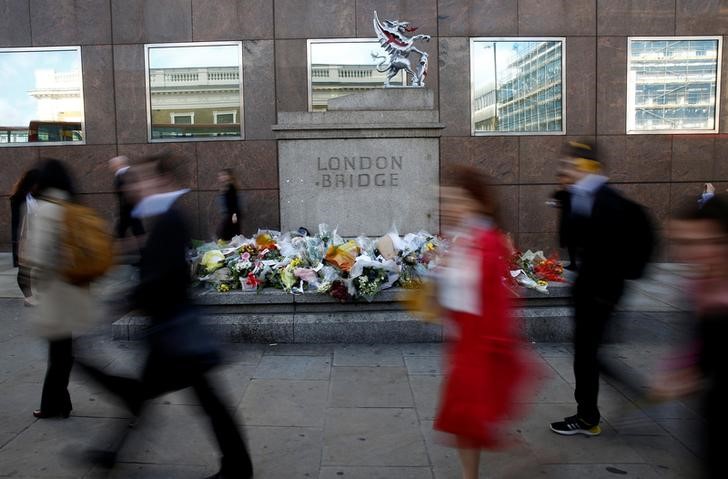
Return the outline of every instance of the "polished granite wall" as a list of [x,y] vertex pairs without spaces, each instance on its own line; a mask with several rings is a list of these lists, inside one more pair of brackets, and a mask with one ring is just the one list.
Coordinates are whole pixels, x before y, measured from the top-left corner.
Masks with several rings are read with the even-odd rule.
[[[405,18],[420,27],[418,33],[432,34],[428,87],[434,88],[442,122],[447,124],[440,142],[441,182],[447,182],[454,163],[476,164],[493,176],[503,202],[506,225],[523,247],[547,247],[554,244],[556,214],[543,203],[554,187],[554,168],[564,136],[470,137],[469,36],[567,36],[567,138],[596,138],[614,182],[632,197],[650,207],[661,222],[682,196],[698,194],[703,181],[715,181],[723,190],[728,184],[728,46],[724,40],[720,135],[625,135],[627,37],[631,35],[722,35],[728,41],[728,2],[715,0],[168,0],[0,0],[0,47],[82,45],[87,142],[84,146],[0,148],[0,249],[10,246],[8,191],[16,177],[41,157],[51,156],[69,160],[85,200],[111,216],[115,206],[106,160],[117,153],[135,157],[170,149],[178,154],[180,175],[194,191],[186,200],[195,214],[195,233],[202,238],[211,231],[215,208],[215,172],[222,167],[235,167],[241,179],[245,229],[249,232],[260,226],[279,227],[277,147],[270,126],[276,122],[276,112],[307,110],[306,38],[372,37],[371,16],[375,8],[382,18]],[[243,40],[245,141],[147,144],[143,43],[212,41]]]

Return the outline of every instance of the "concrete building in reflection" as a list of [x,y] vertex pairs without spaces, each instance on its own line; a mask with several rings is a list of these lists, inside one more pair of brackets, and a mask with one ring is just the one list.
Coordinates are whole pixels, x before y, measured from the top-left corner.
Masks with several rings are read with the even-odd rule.
[[[311,94],[312,110],[317,111],[326,110],[328,101],[333,98],[382,87],[387,75],[378,71],[375,65],[369,64],[352,65],[334,64],[311,64]],[[403,82],[403,74],[401,73],[391,80],[391,85],[402,86]]]
[[[492,76],[497,78],[497,91],[493,80],[481,86],[474,91],[473,102],[473,123],[476,131],[529,132],[562,131],[562,42],[523,42],[505,42],[497,47],[496,55],[509,54],[513,57],[503,71],[495,71]],[[494,55],[490,68],[495,68],[497,63]],[[510,52],[503,51],[508,47]]]
[[713,40],[636,40],[631,43],[628,98],[628,111],[635,111],[628,119],[628,130],[713,129],[715,116],[716,66],[718,62],[718,43]]
[[190,136],[240,136],[240,71],[238,67],[205,67],[201,68],[152,68],[149,73],[149,86],[152,108],[151,117],[152,138],[170,138]]

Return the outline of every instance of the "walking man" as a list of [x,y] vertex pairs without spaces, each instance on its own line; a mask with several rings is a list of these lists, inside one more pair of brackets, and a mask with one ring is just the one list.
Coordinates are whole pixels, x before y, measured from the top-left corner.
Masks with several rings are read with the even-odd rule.
[[114,174],[114,189],[117,197],[119,208],[119,217],[115,229],[115,233],[116,237],[121,239],[125,236],[128,229],[131,228],[133,235],[138,237],[144,234],[144,230],[141,221],[137,218],[133,218],[131,214],[134,205],[131,202],[127,195],[128,183],[129,159],[125,156],[117,156],[109,160],[109,167]]
[[623,239],[630,231],[625,214],[628,204],[632,204],[608,185],[608,178],[601,174],[602,168],[593,144],[569,142],[564,147],[566,158],[562,160],[562,173],[571,177],[573,183],[569,188],[571,199],[570,231],[577,250],[577,277],[573,285],[574,323],[574,359],[576,414],[550,425],[551,430],[558,434],[569,435],[581,434],[591,436],[601,434],[600,415],[597,402],[599,386],[600,363],[598,353],[607,325],[624,291],[625,278],[629,275],[621,265],[626,262]]

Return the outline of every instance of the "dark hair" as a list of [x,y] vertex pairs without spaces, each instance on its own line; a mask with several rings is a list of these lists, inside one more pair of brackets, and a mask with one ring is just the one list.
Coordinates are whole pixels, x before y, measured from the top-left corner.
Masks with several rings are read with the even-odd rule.
[[41,194],[48,189],[57,189],[66,192],[73,198],[76,194],[70,174],[64,163],[59,160],[50,158],[42,160],[38,182],[38,190]]
[[715,222],[721,229],[723,233],[728,234],[728,197],[722,194],[719,194],[709,198],[701,207],[695,199],[685,200],[684,204],[672,215],[675,220],[698,221],[705,220]]
[[479,170],[471,166],[459,165],[454,172],[452,185],[464,189],[479,205],[479,212],[491,218],[499,228],[501,224],[498,203],[494,195],[490,177],[486,175]]
[[233,185],[236,188],[238,188],[238,185],[236,177],[235,177],[233,169],[229,168],[223,168],[219,170],[218,174],[222,173],[223,174],[227,175],[229,178],[229,183]]
[[36,167],[27,171],[16,181],[10,194],[11,198],[18,198],[25,197],[38,183],[40,172]]

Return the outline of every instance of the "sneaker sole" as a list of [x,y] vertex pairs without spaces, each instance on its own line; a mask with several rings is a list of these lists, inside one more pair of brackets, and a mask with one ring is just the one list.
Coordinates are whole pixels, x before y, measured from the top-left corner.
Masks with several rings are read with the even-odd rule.
[[579,434],[587,436],[597,436],[601,434],[601,429],[594,432],[588,430],[582,429],[567,431],[558,430],[550,426],[550,430],[558,434],[567,436],[571,436]]

